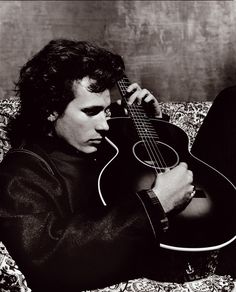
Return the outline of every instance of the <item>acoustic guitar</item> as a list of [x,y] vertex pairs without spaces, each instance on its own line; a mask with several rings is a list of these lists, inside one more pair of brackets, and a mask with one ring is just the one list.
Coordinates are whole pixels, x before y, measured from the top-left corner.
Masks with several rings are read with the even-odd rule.
[[136,104],[128,105],[127,100],[127,88],[130,84],[128,77],[123,77],[117,84],[128,112],[128,117],[109,118],[108,122],[110,129],[103,145],[103,154],[108,158],[100,173],[98,181],[98,189],[103,205],[109,205],[118,196],[125,196],[143,189],[148,189],[152,187],[158,174],[175,167],[181,162],[186,162],[193,173],[196,194],[189,204],[182,210],[177,213],[169,215],[169,228],[162,238],[161,248],[183,251],[207,251],[219,249],[231,243],[236,237],[236,188],[225,176],[211,166],[194,156],[189,150],[189,140],[187,134],[180,128],[164,120],[149,117],[143,104]]

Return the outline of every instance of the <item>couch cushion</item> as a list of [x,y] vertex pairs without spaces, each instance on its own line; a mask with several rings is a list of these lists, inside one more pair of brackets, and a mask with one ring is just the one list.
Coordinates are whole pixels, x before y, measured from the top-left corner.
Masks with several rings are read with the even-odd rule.
[[7,138],[6,133],[6,127],[8,122],[11,117],[13,117],[19,112],[20,108],[20,103],[18,98],[13,97],[8,99],[2,100],[0,100],[0,163],[5,153],[9,150],[10,146],[10,144]]
[[191,146],[198,131],[202,123],[204,118],[209,110],[212,104],[213,103],[209,101],[207,102],[172,102],[160,103],[163,112],[169,115],[170,117],[170,123],[172,123],[178,126],[184,130],[188,136],[189,138],[190,146]]

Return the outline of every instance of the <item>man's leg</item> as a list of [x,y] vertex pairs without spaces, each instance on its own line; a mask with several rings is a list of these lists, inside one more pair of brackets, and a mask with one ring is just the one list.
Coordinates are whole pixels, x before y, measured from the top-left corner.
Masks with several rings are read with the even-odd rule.
[[[214,101],[198,133],[192,148],[191,152],[202,160],[215,168],[231,180],[231,181],[236,187],[236,87],[232,87],[226,89],[219,94]],[[220,274],[229,274],[236,278],[236,243],[234,242],[227,247],[221,250],[219,258],[219,266],[217,272]]]
[[236,87],[232,87],[227,89],[226,89],[219,94],[214,101],[198,133],[191,150],[193,154],[217,169],[226,176],[236,185]]

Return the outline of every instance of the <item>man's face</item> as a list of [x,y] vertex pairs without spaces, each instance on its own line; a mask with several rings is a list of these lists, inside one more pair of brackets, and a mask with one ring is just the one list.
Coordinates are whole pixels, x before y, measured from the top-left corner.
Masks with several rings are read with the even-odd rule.
[[74,81],[72,88],[75,97],[67,106],[64,112],[56,121],[55,128],[57,135],[67,141],[71,145],[75,147],[76,149],[85,153],[90,153],[95,152],[102,140],[105,131],[109,129],[106,118],[105,110],[110,105],[111,99],[109,89],[101,93],[93,93],[88,90],[88,86],[93,82],[88,77],[84,77],[82,80]]

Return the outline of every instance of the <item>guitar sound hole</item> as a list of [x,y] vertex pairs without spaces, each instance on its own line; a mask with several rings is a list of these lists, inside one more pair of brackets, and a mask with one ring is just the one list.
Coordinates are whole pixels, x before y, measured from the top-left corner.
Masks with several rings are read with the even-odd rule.
[[178,154],[173,148],[166,144],[162,142],[156,141],[147,144],[142,141],[138,141],[133,147],[133,153],[137,160],[146,165],[153,168],[160,170],[170,169],[176,166],[179,162],[179,158]]

